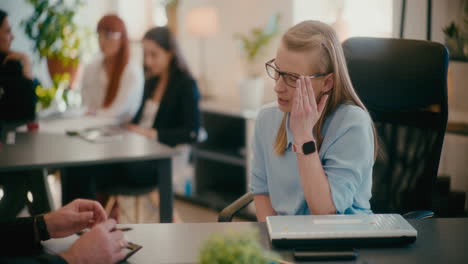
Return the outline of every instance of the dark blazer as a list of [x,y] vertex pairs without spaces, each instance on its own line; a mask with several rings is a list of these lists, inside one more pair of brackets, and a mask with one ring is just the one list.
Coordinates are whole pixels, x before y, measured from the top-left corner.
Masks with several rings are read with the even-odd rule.
[[6,56],[6,53],[0,53],[0,121],[26,121],[33,120],[35,116],[35,106],[36,102],[35,87],[37,82],[26,78],[23,76],[22,67],[20,63],[21,62],[9,60],[5,65],[3,62]]
[[42,254],[42,247],[37,241],[34,229],[34,218],[30,217],[25,218],[21,218],[6,220],[0,220],[0,263],[24,263],[29,264],[38,263],[51,263],[62,264],[67,262],[60,257],[47,254]]
[[[199,104],[199,91],[195,80],[186,74],[181,72],[176,72],[171,74],[164,94],[161,100],[159,109],[153,124],[153,128],[157,130],[158,134],[158,141],[169,146],[196,142],[200,126],[201,126]],[[137,124],[141,121],[144,105],[147,99],[152,97],[159,81],[158,77],[147,79],[145,83],[143,99],[140,107],[132,123]]]

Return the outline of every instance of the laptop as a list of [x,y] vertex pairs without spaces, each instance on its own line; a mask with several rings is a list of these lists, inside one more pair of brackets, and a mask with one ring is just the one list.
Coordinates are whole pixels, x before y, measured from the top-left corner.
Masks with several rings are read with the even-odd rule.
[[311,215],[289,216],[271,216],[267,217],[267,226],[272,245],[278,248],[326,247],[330,246],[337,247],[372,247],[403,246],[414,242],[417,236],[417,232],[400,214],[367,214],[365,215]]

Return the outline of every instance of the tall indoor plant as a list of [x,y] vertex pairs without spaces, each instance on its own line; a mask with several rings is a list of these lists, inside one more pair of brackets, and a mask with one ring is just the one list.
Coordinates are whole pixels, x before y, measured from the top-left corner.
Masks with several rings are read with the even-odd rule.
[[269,19],[265,27],[263,28],[254,28],[247,35],[237,34],[233,36],[237,39],[240,40],[241,48],[243,55],[244,64],[246,68],[246,75],[240,84],[240,99],[243,108],[256,108],[260,106],[263,98],[264,85],[264,81],[262,77],[263,68],[258,65],[259,59],[264,59],[263,56],[265,50],[271,42],[279,33],[279,26],[280,14],[274,14]]
[[445,43],[450,52],[450,57],[453,59],[464,60],[468,60],[468,0],[463,0],[460,4],[459,14],[455,20],[450,23],[447,27],[443,29],[445,36]]
[[173,34],[177,34],[177,12],[180,0],[162,0],[162,4],[164,5],[168,21],[167,25]]
[[73,84],[80,58],[85,48],[85,44],[89,42],[90,31],[78,25],[75,20],[76,13],[85,3],[81,0],[25,0],[33,7],[34,11],[29,18],[25,19],[22,23],[26,34],[34,43],[34,48],[40,59],[46,58],[50,75],[52,79],[58,74],[68,73],[70,77],[70,84]]

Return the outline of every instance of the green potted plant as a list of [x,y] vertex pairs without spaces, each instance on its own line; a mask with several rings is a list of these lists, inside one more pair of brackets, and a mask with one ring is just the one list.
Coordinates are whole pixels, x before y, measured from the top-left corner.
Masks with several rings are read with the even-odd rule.
[[46,58],[50,75],[52,78],[57,74],[70,73],[70,84],[73,84],[80,59],[83,53],[86,48],[86,44],[89,44],[90,31],[85,28],[78,26],[75,21],[75,16],[77,12],[85,3],[81,0],[69,0],[71,1],[57,0],[53,1],[49,0],[25,0],[33,7],[34,11],[30,17],[21,22],[26,34],[34,43],[34,48],[40,59]]
[[448,26],[443,29],[445,36],[445,43],[450,52],[450,57],[453,59],[464,60],[468,60],[468,0],[461,1],[460,13],[457,19],[451,22]]
[[65,111],[67,99],[65,95],[66,88],[69,86],[70,76],[67,72],[63,74],[57,74],[53,76],[52,83],[52,87],[42,87],[42,85],[38,85],[36,88],[36,93],[38,100],[37,109],[37,113],[48,108],[54,103],[57,104],[58,108],[63,111],[60,112]]
[[165,8],[166,14],[168,21],[167,25],[174,34],[176,34],[177,24],[177,11],[179,4],[180,0],[162,0],[161,2],[162,4]]
[[247,35],[235,34],[234,38],[240,41],[240,45],[243,57],[244,64],[246,68],[246,77],[240,82],[240,98],[243,108],[254,109],[260,106],[263,98],[264,82],[262,77],[263,68],[258,64],[260,59],[264,59],[263,56],[266,49],[279,32],[279,26],[280,14],[274,14],[269,19],[265,27],[261,28],[253,28]]
[[217,233],[211,236],[202,246],[197,263],[204,264],[264,264],[279,263],[281,262],[277,254],[266,250],[260,245],[258,232],[254,229],[239,233],[230,232],[222,233]]

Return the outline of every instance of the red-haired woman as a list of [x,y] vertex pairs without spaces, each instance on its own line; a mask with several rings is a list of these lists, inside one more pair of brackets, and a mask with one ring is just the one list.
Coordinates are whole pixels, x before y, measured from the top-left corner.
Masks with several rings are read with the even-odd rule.
[[[106,15],[98,21],[97,31],[99,38],[99,44],[102,56],[97,59],[85,67],[81,87],[83,103],[89,112],[102,116],[117,118],[120,124],[127,123],[131,121],[138,110],[140,106],[142,98],[144,85],[144,76],[142,68],[140,64],[134,63],[130,60],[129,42],[125,25],[123,21],[116,15]],[[104,176],[103,174],[113,175],[108,169],[114,169],[115,165],[103,165],[101,166],[95,166],[75,167],[67,169],[67,175],[62,177],[62,192],[64,204],[76,198],[86,197],[95,199],[97,191],[94,175]],[[113,217],[118,219],[118,214],[116,209]],[[106,197],[100,197],[101,202],[105,202]]]
[[105,15],[99,22],[97,28],[99,39],[99,46],[102,53],[102,56],[85,67],[82,82],[82,97],[84,106],[91,112],[99,115],[118,118],[121,123],[125,123],[131,120],[137,111],[141,102],[144,80],[144,76],[140,65],[133,63],[129,60],[129,42],[125,25],[123,21],[116,15]]

